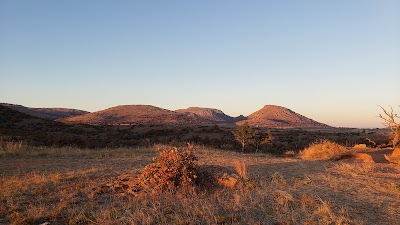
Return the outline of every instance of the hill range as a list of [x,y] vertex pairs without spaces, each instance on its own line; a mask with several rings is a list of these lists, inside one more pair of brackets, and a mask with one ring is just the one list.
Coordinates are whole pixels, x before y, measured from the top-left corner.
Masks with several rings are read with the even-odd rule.
[[0,103],[2,105],[25,114],[40,118],[57,121],[69,124],[111,125],[160,124],[173,124],[184,125],[197,124],[202,125],[225,124],[242,124],[246,122],[253,126],[268,128],[329,128],[330,126],[313,120],[291,110],[281,106],[271,105],[266,105],[261,109],[251,114],[247,117],[243,116],[234,117],[227,115],[222,111],[217,109],[196,107],[190,107],[186,109],[179,109],[174,111],[149,105],[122,105],[113,107],[103,110],[90,113],[86,111],[76,109],[56,108],[31,108],[14,104]]
[[284,107],[272,105],[266,105],[261,109],[247,117],[242,116],[236,117],[232,117],[217,109],[208,108],[192,107],[185,109],[181,109],[173,111],[149,105],[122,105],[95,112],[72,117],[62,118],[57,121],[75,124],[90,124],[94,125],[101,124],[121,125],[138,124],[236,124],[242,124],[246,122],[253,126],[273,128],[329,128],[328,125],[310,119]]
[[44,119],[53,120],[55,120],[68,117],[77,116],[89,113],[89,112],[81,110],[76,109],[58,108],[33,108],[27,107],[20,105],[5,103],[0,103],[0,105],[5,106],[12,109],[25,114]]

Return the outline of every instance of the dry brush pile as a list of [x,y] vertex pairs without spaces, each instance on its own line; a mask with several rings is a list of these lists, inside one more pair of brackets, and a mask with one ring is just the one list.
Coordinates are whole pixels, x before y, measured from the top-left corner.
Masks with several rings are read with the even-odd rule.
[[156,194],[168,192],[169,193],[174,193],[178,191],[207,191],[222,187],[233,188],[242,188],[251,184],[247,175],[246,165],[239,161],[234,162],[236,171],[220,166],[200,166],[196,164],[197,159],[194,146],[190,145],[186,147],[178,147],[159,145],[156,148],[156,156],[152,160],[153,162],[146,166],[140,176],[124,183],[130,187],[125,186],[129,193],[141,194],[142,193],[149,193]]

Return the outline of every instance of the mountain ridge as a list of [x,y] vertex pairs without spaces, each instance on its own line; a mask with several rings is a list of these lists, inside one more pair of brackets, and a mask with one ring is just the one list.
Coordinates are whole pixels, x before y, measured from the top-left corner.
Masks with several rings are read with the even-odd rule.
[[33,108],[15,104],[5,103],[0,103],[0,105],[4,106],[25,114],[44,119],[53,120],[81,115],[89,113],[89,112],[82,110],[77,109],[61,108]]
[[201,119],[197,115],[191,114],[184,114],[165,109],[150,105],[120,105],[116,106],[95,112],[79,116],[62,119],[59,120],[60,122],[71,123],[104,124],[109,124],[113,125],[118,124],[166,124],[170,123],[174,124],[191,124],[202,123]]
[[95,112],[57,120],[66,123],[77,123],[97,125],[106,124],[116,125],[127,124],[195,124],[242,124],[246,122],[253,126],[268,128],[329,128],[330,126],[313,120],[282,106],[270,105],[266,105],[262,108],[246,117],[242,116],[234,117],[227,115],[222,111],[218,109],[197,107],[190,107],[186,109],[171,110],[165,109],[150,105],[120,105]]

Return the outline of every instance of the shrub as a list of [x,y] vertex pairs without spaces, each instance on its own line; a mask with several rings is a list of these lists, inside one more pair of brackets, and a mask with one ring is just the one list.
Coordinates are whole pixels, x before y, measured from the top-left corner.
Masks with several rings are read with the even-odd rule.
[[21,141],[15,141],[9,138],[4,137],[0,137],[0,152],[17,152],[21,150],[25,147],[24,143]]
[[308,160],[329,160],[336,159],[340,158],[343,154],[348,152],[348,151],[345,147],[331,141],[327,140],[321,140],[317,142],[312,144],[308,147],[301,151],[300,150],[299,156],[300,158]]
[[196,164],[194,163],[197,159],[194,154],[194,148],[191,146],[181,148],[165,146],[161,146],[158,150],[157,156],[153,159],[153,163],[146,166],[140,177],[140,179],[144,185],[156,192],[163,191],[175,191],[179,187],[193,185],[198,177],[198,170]]
[[294,157],[296,155],[295,151],[291,150],[288,150],[283,153],[283,157]]

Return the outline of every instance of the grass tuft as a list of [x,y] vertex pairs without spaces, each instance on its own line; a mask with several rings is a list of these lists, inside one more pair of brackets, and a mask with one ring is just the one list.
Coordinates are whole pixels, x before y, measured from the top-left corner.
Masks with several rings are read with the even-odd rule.
[[340,158],[342,155],[348,152],[348,150],[343,146],[328,140],[321,140],[317,142],[312,144],[308,147],[301,151],[300,150],[299,156],[301,159],[312,160],[332,160]]

